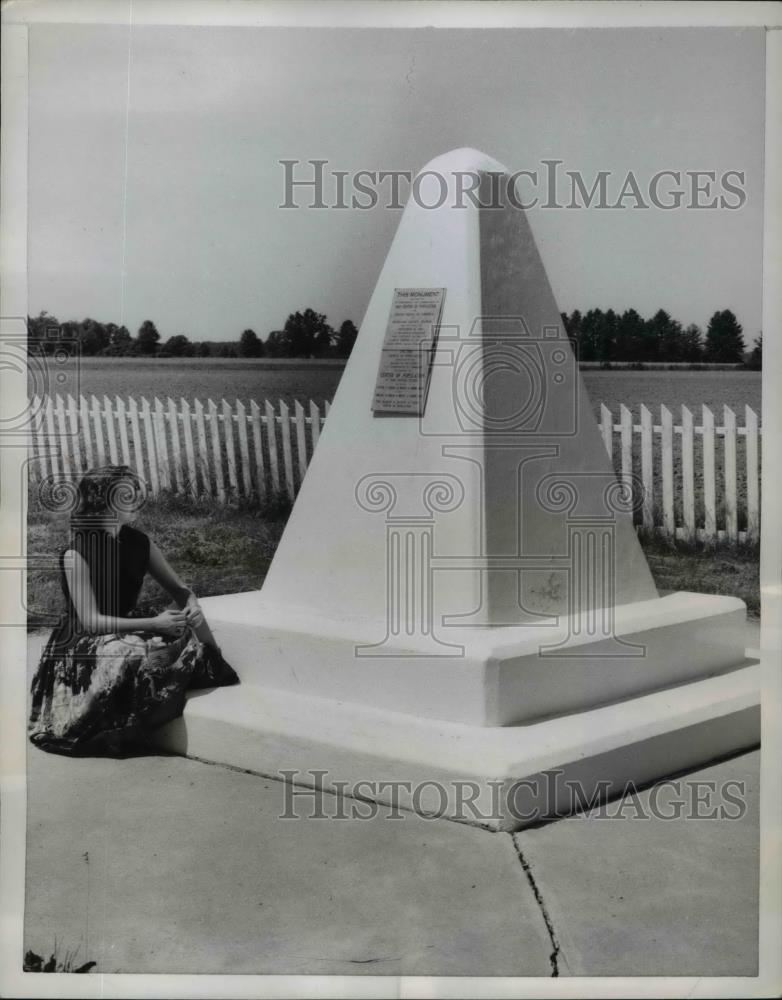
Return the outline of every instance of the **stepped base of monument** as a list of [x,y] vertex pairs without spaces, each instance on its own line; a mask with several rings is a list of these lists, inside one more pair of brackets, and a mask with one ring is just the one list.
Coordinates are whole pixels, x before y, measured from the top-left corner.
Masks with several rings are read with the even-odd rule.
[[386,635],[385,623],[354,618],[330,619],[264,602],[261,591],[205,599],[202,605],[229,662],[235,667],[245,687],[259,686],[417,716],[482,727],[509,726],[586,710],[733,670],[744,661],[745,605],[734,597],[679,593],[615,608],[609,632],[604,621],[596,623],[603,633],[588,634],[586,623],[563,617],[555,624],[494,627],[440,626],[437,635]]
[[568,814],[628,791],[758,745],[760,734],[760,662],[750,655],[735,670],[583,712],[526,725],[488,727],[428,719],[362,705],[246,684],[190,694],[183,716],[156,732],[155,744],[162,749],[280,779],[280,815],[334,817],[402,814],[399,809],[444,817],[496,830],[512,830]]

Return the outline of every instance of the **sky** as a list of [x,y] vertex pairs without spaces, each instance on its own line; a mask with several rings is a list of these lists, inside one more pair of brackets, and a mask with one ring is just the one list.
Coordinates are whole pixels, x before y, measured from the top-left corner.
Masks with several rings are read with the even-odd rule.
[[614,201],[628,170],[644,185],[660,170],[744,171],[746,199],[740,209],[529,209],[529,219],[561,311],[633,307],[647,317],[662,307],[682,322],[706,326],[713,311],[732,308],[743,325],[748,346],[761,330],[764,36],[762,29],[323,29],[34,25],[29,28],[29,312],[124,323],[134,334],[143,320],[153,319],[163,338],[182,333],[194,340],[235,340],[247,326],[264,338],[296,309],[315,308],[335,326],[348,318],[360,323],[402,213],[379,204],[375,209],[280,209],[285,193],[283,160],[328,160],[327,170],[419,170],[432,158],[452,148],[474,146],[515,170],[539,169],[545,159],[562,160],[562,170],[579,170],[590,186],[599,170],[609,170]]

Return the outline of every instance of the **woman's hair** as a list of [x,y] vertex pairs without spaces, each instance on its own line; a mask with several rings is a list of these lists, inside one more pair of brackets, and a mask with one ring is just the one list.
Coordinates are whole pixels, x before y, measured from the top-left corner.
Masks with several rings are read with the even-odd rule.
[[98,518],[120,511],[128,512],[139,509],[143,502],[143,484],[135,472],[127,465],[105,465],[88,470],[79,482],[77,506],[73,513],[73,519],[81,521],[85,519]]

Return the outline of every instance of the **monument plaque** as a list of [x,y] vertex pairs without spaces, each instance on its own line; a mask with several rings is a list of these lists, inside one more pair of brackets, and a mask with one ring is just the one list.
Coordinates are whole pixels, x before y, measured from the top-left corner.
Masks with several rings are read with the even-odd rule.
[[372,404],[372,412],[421,416],[424,411],[446,288],[396,288],[383,343]]

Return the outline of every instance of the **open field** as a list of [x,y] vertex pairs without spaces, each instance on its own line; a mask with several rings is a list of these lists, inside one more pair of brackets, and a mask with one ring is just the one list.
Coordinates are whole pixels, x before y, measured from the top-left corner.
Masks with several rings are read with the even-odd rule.
[[[312,398],[319,405],[334,397],[343,369],[341,362],[286,359],[119,359],[90,357],[56,371],[65,376],[64,382],[52,382],[47,391],[72,394],[147,397],[178,397],[235,401],[253,399],[260,402],[267,398],[276,403],[281,398],[290,405],[296,398],[303,403]],[[661,403],[676,410],[682,403],[695,410],[704,404],[721,414],[723,404],[742,411],[746,403],[759,414],[761,409],[761,373],[754,371],[606,371],[585,370],[582,374],[593,407],[598,413],[600,402],[615,410],[621,404],[628,405],[637,419],[639,403],[656,408]],[[31,377],[31,393],[42,392]]]

